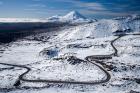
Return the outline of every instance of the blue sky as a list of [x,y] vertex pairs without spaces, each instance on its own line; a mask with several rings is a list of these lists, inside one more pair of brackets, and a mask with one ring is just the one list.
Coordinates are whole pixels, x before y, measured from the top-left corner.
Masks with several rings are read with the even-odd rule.
[[74,10],[78,11],[82,14],[87,17],[94,18],[110,18],[118,16],[123,16],[131,14],[140,14],[140,0],[0,0],[0,17],[16,17],[21,18],[25,17],[34,18],[45,18],[54,15],[63,15],[69,12],[70,11]]

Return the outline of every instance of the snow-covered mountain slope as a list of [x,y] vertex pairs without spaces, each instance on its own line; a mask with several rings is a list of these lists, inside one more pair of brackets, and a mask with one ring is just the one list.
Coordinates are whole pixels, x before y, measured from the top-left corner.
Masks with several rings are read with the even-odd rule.
[[140,20],[140,15],[136,14],[133,14],[131,15],[120,17],[113,18],[113,19],[118,20],[120,20],[130,21],[135,20]]
[[124,33],[139,32],[140,32],[140,19],[136,18],[138,19],[132,19],[134,20],[130,19],[129,21],[127,20],[122,20],[110,19],[106,19],[100,20],[96,22],[88,24],[81,25],[73,28],[68,29],[65,31],[63,31],[60,35],[61,40],[62,38],[65,39],[77,39],[88,38],[105,37],[110,36],[115,34]]
[[118,25],[119,23],[122,27],[120,28],[124,28],[119,30],[123,30],[128,30],[128,29],[132,31],[132,30],[135,31],[140,31],[140,15],[138,15],[134,14],[136,15],[131,15],[124,17],[118,17],[113,19],[116,21],[118,21]]

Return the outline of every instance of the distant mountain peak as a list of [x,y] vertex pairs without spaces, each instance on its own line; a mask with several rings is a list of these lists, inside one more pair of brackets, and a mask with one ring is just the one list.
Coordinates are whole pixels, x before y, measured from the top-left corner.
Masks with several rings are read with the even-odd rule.
[[82,15],[77,11],[72,11],[67,14],[63,16],[53,16],[48,18],[48,21],[53,22],[63,22],[76,23],[87,23],[95,21],[93,20],[88,19]]
[[85,19],[87,18],[82,15],[77,11],[72,11],[70,12],[64,16],[62,17],[64,18],[71,19],[72,20],[81,19]]

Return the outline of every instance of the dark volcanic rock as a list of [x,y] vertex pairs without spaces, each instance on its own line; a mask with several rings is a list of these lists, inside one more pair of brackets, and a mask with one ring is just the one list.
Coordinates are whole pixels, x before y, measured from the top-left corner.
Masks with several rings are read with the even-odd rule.
[[21,83],[20,80],[17,80],[14,85],[16,87],[20,86]]
[[67,45],[67,48],[89,48],[93,46],[93,45],[88,44],[90,45],[86,44],[71,44]]
[[140,79],[135,79],[136,83],[140,84]]
[[131,90],[131,91],[127,93],[140,93],[140,92],[135,91]]
[[85,61],[74,56],[69,56],[68,58],[67,56],[67,60],[70,64],[74,65],[82,63],[80,62],[85,62]]

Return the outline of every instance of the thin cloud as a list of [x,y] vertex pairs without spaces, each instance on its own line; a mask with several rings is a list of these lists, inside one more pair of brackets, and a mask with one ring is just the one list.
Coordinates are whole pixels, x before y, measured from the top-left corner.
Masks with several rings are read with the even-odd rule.
[[31,8],[28,8],[24,9],[24,11],[39,11],[39,9]]
[[139,10],[140,8],[138,4],[140,1],[140,0],[133,0],[136,2],[133,2],[130,0],[118,1],[120,0],[114,0],[107,2],[99,0],[99,1],[88,2],[85,0],[86,1],[74,0],[56,0],[54,1],[69,3],[73,6],[74,6],[76,10],[78,10],[84,14],[89,15],[93,15],[97,14],[103,16],[101,15],[105,16],[103,15],[110,16],[123,16],[133,13],[140,13],[136,10]]
[[37,2],[42,0],[31,0],[33,1],[37,1]]
[[107,10],[101,3],[93,2],[83,2],[79,0],[54,0],[60,2],[70,3],[74,6],[78,8],[92,9],[95,10]]
[[116,12],[107,11],[105,12],[96,11],[86,10],[80,10],[80,12],[88,15],[98,15],[111,16],[125,16],[130,14],[128,13],[122,12],[124,13]]
[[83,8],[87,9],[96,10],[102,11],[107,10],[102,4],[98,3],[81,3],[75,6]]
[[49,17],[55,15],[64,15],[67,11],[68,13],[68,10],[62,9],[52,9],[54,8],[48,9],[49,8],[45,9],[39,9],[31,8],[27,8],[23,10],[27,13],[39,15],[41,15],[39,16],[43,15],[41,16],[46,15],[46,17]]
[[39,8],[45,8],[47,6],[43,4],[31,4],[27,6],[30,7],[39,7],[37,8],[41,7]]

